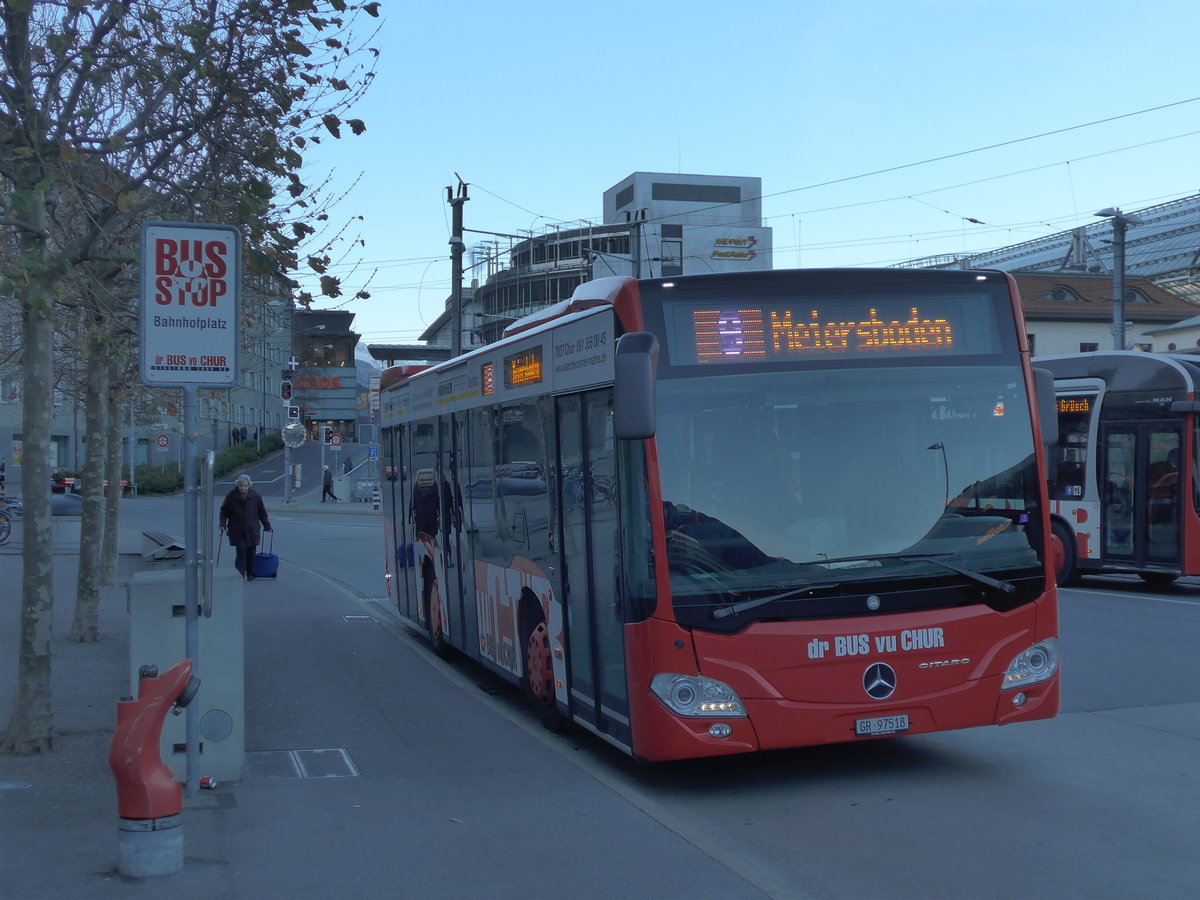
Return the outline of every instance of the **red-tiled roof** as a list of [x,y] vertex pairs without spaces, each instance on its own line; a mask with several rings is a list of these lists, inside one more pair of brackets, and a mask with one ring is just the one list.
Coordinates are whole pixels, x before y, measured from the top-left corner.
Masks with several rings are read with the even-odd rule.
[[[1072,320],[1086,319],[1107,320],[1112,319],[1112,279],[1107,276],[1093,276],[1018,272],[1013,270],[1012,275],[1017,283],[1026,317],[1031,320],[1059,319]],[[1125,302],[1126,318],[1135,321],[1176,321],[1197,315],[1200,307],[1146,280],[1135,279],[1126,281],[1126,290],[1134,289],[1151,302]],[[1063,300],[1049,298],[1056,288],[1062,288]]]

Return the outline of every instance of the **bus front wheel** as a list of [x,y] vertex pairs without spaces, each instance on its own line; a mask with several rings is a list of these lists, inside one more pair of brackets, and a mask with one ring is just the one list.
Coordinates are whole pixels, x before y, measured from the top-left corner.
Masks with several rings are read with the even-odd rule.
[[1074,535],[1067,525],[1057,520],[1052,520],[1052,541],[1056,581],[1057,585],[1061,587],[1067,587],[1078,583],[1080,577],[1077,566],[1077,553]]
[[554,681],[552,655],[548,630],[544,619],[539,616],[527,624],[524,637],[524,674],[522,685],[527,699],[536,712],[543,725],[552,732],[561,732],[566,724],[565,718],[558,710]]

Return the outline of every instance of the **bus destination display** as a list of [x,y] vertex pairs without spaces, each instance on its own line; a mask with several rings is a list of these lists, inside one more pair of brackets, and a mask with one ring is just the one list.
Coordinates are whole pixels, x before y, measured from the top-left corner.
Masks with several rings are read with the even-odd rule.
[[[668,317],[677,353],[672,356],[677,364],[718,364],[780,361],[821,357],[878,357],[955,355],[994,351],[994,323],[989,328],[974,310],[965,310],[966,303],[956,299],[938,299],[882,302],[878,300],[778,303],[755,305],[672,304]],[[984,297],[968,298],[979,313],[992,308]],[[974,334],[968,327],[968,321],[982,325]]]
[[504,374],[506,387],[511,388],[517,386],[535,384],[540,383],[543,379],[542,350],[541,346],[536,346],[504,358]]

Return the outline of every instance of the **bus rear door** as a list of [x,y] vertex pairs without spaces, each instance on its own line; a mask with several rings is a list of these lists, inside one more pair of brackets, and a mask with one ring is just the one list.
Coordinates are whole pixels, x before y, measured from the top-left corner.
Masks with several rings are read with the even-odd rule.
[[1103,500],[1101,522],[1103,556],[1106,561],[1128,563],[1133,566],[1156,565],[1178,566],[1180,562],[1180,524],[1179,467],[1182,444],[1182,427],[1176,422],[1105,423],[1101,428],[1101,488]]

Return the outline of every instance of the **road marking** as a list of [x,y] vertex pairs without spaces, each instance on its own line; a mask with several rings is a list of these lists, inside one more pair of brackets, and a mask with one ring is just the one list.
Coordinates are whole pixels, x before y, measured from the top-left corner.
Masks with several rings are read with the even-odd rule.
[[[438,658],[426,640],[397,618],[387,598],[359,597],[358,601],[368,609],[387,613],[378,617],[379,624],[389,631],[450,682],[551,750],[565,761],[581,769],[637,809],[771,898],[806,898],[815,896],[782,875],[770,864],[740,856],[728,846],[729,842],[720,835],[698,827],[693,821],[623,780],[610,774],[610,769],[585,754],[575,752],[574,743],[547,731],[525,706],[516,709],[484,692],[470,675],[451,667]],[[472,665],[478,665],[477,661],[464,657]]]
[[1078,588],[1060,588],[1060,590],[1083,595],[1098,595],[1128,599],[1135,599],[1141,602],[1146,600],[1190,606],[1197,606],[1199,602],[1195,599],[1175,599],[1152,594],[1138,593],[1126,593],[1113,591],[1097,590]]
[[517,710],[483,692],[471,677],[451,667],[438,658],[426,640],[399,619],[387,600],[367,596],[319,571],[296,564],[296,567],[323,579],[371,612],[382,612],[377,621],[443,677],[473,698],[507,720],[569,763],[578,767],[649,817],[771,898],[805,898],[815,896],[789,880],[768,863],[739,856],[722,836],[697,827],[695,823],[627,782],[610,774],[609,769],[587,755],[574,752],[573,743],[550,733],[537,722],[526,707]]

